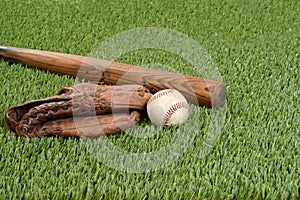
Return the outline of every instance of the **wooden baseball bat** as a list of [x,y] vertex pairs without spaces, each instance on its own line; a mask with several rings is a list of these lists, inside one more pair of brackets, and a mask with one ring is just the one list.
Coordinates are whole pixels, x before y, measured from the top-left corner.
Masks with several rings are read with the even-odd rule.
[[84,79],[97,83],[102,82],[108,84],[137,84],[146,86],[152,93],[154,93],[160,90],[171,88],[176,89],[184,95],[188,101],[197,105],[215,108],[220,108],[225,104],[226,96],[226,89],[223,84],[217,81],[204,79],[202,78],[163,71],[121,63],[105,60],[82,56],[62,53],[11,47],[0,46],[0,57],[7,61],[21,64],[36,68],[50,71],[56,73]]

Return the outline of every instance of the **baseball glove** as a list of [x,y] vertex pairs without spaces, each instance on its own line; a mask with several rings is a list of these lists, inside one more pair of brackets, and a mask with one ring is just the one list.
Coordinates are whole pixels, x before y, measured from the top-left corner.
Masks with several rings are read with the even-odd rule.
[[140,113],[145,110],[147,102],[152,95],[146,87],[138,85],[126,85],[114,86],[100,85],[88,83],[83,83],[61,89],[56,95],[44,99],[31,101],[20,105],[15,106],[6,111],[4,119],[5,123],[9,129],[18,135],[26,137],[49,136],[79,137],[84,138],[115,134],[128,128],[134,125],[139,121]]

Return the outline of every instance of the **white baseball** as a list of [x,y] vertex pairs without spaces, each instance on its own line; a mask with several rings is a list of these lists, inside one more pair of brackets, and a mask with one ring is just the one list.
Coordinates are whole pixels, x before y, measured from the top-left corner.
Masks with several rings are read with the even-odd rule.
[[147,104],[147,110],[148,116],[151,122],[156,125],[160,127],[165,127],[173,125],[177,126],[183,124],[187,119],[189,115],[189,105],[187,101],[183,95],[178,91],[174,89],[166,89],[158,92],[153,95],[149,100]]

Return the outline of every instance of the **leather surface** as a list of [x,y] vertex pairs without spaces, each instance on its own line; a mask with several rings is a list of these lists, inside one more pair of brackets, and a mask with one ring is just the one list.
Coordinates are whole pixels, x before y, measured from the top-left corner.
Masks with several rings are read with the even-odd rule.
[[146,87],[138,85],[120,85],[114,86],[100,85],[88,83],[82,83],[68,87],[62,88],[56,95],[43,99],[36,100],[15,106],[6,111],[4,119],[5,123],[9,129],[18,135],[27,137],[46,136],[84,137],[96,137],[102,135],[110,135],[125,130],[138,122],[140,113],[146,109],[146,104],[152,95]]

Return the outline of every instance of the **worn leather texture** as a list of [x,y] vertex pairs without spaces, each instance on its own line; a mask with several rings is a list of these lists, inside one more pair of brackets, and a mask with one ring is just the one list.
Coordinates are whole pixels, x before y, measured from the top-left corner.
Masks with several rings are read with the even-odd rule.
[[103,135],[111,135],[125,130],[134,125],[139,121],[141,112],[145,111],[147,102],[152,95],[146,87],[139,85],[116,85],[112,86],[104,85],[100,85],[89,83],[83,83],[63,88],[55,95],[44,99],[34,100],[12,107],[6,111],[4,119],[5,123],[9,129],[18,135],[26,137],[49,136],[78,137],[84,138],[93,137],[97,137]]

